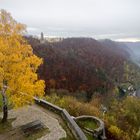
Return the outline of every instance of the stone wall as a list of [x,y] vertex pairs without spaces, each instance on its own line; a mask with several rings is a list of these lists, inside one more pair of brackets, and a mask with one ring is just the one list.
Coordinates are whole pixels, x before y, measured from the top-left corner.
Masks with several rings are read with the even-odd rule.
[[104,122],[100,119],[94,116],[82,115],[83,116],[76,117],[74,118],[75,122],[77,120],[84,120],[89,119],[93,120],[97,123],[99,127],[97,129],[93,130],[86,130],[89,131],[91,133],[93,133],[93,135],[103,140],[107,139],[106,138],[105,133],[105,129]]
[[84,133],[74,120],[66,110],[59,107],[44,100],[36,98],[33,99],[35,99],[35,103],[42,106],[43,107],[56,113],[60,115],[67,124],[70,129],[77,140],[87,140],[87,139]]

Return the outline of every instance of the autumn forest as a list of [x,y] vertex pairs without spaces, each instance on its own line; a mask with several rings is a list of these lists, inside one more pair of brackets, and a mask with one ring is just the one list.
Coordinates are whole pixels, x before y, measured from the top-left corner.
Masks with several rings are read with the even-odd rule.
[[[28,35],[26,33],[26,25],[19,23],[12,17],[10,13],[5,10],[1,10],[0,13],[0,91],[1,95],[0,100],[0,116],[2,121],[0,123],[0,139],[9,134],[12,124],[9,119],[8,111],[15,109],[20,110],[21,107],[31,106],[35,107],[35,98],[42,99],[59,107],[64,108],[68,111],[71,116],[71,118],[86,115],[94,116],[102,120],[105,125],[104,130],[107,140],[140,140],[140,68],[139,57],[135,55],[135,51],[138,52],[138,44],[125,42],[119,42],[108,39],[95,39],[92,37],[65,37],[58,41],[54,41],[50,42],[44,38],[42,41],[40,36]],[[93,135],[88,135],[82,127],[81,128],[89,140],[101,139],[101,137]],[[84,125],[93,129],[93,125],[88,120]],[[74,140],[67,135],[64,140]],[[43,136],[44,133],[39,134],[39,136]],[[25,140],[30,140],[28,136]],[[36,136],[34,140],[40,137]],[[38,113],[39,117],[42,115]],[[65,128],[63,123],[63,128]]]

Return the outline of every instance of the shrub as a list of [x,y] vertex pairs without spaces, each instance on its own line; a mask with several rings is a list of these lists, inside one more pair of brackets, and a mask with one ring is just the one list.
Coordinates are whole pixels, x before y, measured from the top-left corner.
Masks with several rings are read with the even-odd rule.
[[118,138],[118,139],[122,137],[122,130],[117,127],[118,126],[111,125],[108,130],[109,132],[117,138]]
[[46,96],[46,100],[61,107],[66,109],[70,114],[74,116],[87,115],[93,115],[97,116],[99,115],[99,111],[98,108],[97,108],[94,106],[90,105],[90,103],[81,102],[79,101],[75,98],[70,96],[66,96],[62,97],[58,96],[55,94],[54,95],[48,96]]
[[136,139],[139,140],[140,140],[140,128],[139,130],[136,134]]

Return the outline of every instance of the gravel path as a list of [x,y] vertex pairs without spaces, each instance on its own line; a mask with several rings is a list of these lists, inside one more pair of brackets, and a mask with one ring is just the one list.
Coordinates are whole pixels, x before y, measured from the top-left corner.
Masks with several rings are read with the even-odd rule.
[[21,108],[20,108],[16,110],[10,110],[9,113],[9,119],[12,118],[16,118],[16,120],[12,122],[13,129],[14,128],[15,128],[19,126],[23,125],[36,120],[40,120],[48,129],[49,127],[49,131],[51,131],[44,136],[38,139],[39,140],[60,140],[58,139],[66,137],[66,133],[61,126],[56,118],[55,118],[41,109],[36,105],[31,105],[33,106],[28,106]]

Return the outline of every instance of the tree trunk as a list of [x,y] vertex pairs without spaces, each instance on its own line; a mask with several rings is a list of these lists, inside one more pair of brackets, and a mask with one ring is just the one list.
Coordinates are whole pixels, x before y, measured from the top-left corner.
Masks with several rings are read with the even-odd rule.
[[3,116],[2,121],[3,123],[7,121],[8,113],[7,100],[6,93],[7,87],[5,86],[3,86],[1,94],[2,94],[3,102]]

